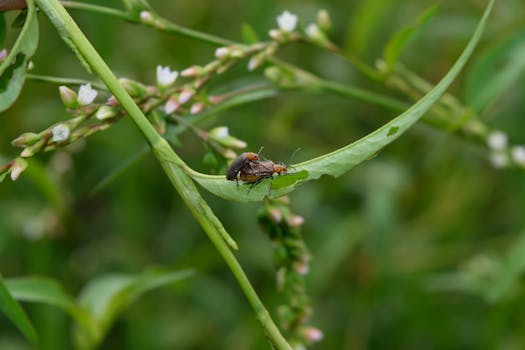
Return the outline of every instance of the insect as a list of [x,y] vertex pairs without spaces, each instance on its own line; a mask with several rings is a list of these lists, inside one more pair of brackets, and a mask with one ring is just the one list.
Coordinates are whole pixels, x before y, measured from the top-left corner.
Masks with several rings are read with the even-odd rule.
[[270,180],[269,194],[271,194],[272,183],[274,174],[280,175],[285,174],[288,170],[288,166],[283,163],[276,163],[270,160],[265,160],[263,161],[259,161],[253,162],[249,164],[245,167],[240,170],[239,174],[238,179],[246,183],[250,184],[249,192],[255,185],[270,177]]
[[239,175],[242,170],[255,162],[259,161],[259,154],[251,152],[244,152],[231,163],[226,172],[226,176],[227,180],[234,181],[239,181]]
[[[286,174],[288,170],[291,166],[281,162],[276,163],[271,160],[260,160],[260,153],[263,148],[262,146],[258,153],[248,152],[243,153],[233,161],[227,170],[226,175],[227,180],[236,181],[238,188],[238,182],[239,180],[251,185],[248,192],[256,185],[269,177],[271,179],[270,183],[269,194],[271,194],[271,190],[274,174],[281,175]],[[300,149],[298,147],[294,152],[290,158],[290,161]]]

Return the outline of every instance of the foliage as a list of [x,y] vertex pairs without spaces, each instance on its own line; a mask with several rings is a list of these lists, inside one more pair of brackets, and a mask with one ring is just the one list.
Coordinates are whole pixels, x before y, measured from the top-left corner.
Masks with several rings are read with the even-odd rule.
[[[316,4],[256,2],[184,3],[138,0],[63,3],[79,25],[81,32],[55,0],[34,0],[27,10],[0,14],[0,88],[0,248],[0,272],[7,277],[0,284],[0,324],[0,348],[30,348],[33,341],[41,349],[144,348],[154,349],[233,348],[291,348],[439,348],[522,347],[525,342],[521,331],[524,189],[525,131],[517,121],[524,107],[519,86],[523,81],[522,28],[524,5],[513,0],[494,6],[488,0],[484,18],[478,3],[435,3],[378,1],[330,2]],[[260,160],[248,164],[241,175],[260,168],[267,158],[287,171],[257,174],[255,183],[228,181],[223,176],[229,163],[243,151],[258,151]],[[292,164],[286,159],[300,146]],[[199,272],[190,280],[188,267]],[[156,288],[155,297],[143,293]],[[161,271],[147,268],[160,265]]]

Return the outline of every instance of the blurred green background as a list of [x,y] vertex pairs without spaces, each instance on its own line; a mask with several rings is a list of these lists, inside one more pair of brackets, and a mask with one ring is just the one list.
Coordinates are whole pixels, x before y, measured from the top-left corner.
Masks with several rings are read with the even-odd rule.
[[[525,290],[517,272],[510,291],[494,301],[484,294],[511,250],[524,233],[525,185],[523,170],[498,170],[491,167],[485,150],[447,132],[419,124],[373,159],[338,179],[324,178],[301,187],[290,195],[293,211],[305,217],[304,237],[314,256],[307,282],[315,310],[311,323],[324,332],[324,340],[314,347],[320,349],[522,349],[525,345]],[[74,296],[91,278],[113,272],[137,273],[157,264],[170,269],[195,268],[198,274],[183,282],[148,293],[121,316],[102,345],[103,349],[264,349],[270,348],[250,308],[229,270],[189,213],[152,156],[147,156],[96,196],[90,192],[99,181],[146,145],[136,127],[126,118],[110,129],[68,149],[39,155],[17,182],[6,181],[0,185],[0,270],[5,277],[41,275],[56,279]],[[373,65],[391,34],[410,22],[435,2],[410,0],[328,1],[149,1],[164,16],[179,24],[234,40],[241,40],[241,24],[249,22],[262,38],[275,25],[275,16],[288,9],[308,23],[322,7],[332,15],[334,42]],[[285,161],[297,146],[302,148],[295,158],[300,162],[331,151],[369,133],[396,114],[368,104],[336,96],[289,92],[277,97],[226,111],[208,122],[207,126],[228,125],[232,134],[248,142],[250,151],[264,145],[266,157]],[[75,18],[116,75],[154,84],[156,64],[179,69],[213,60],[214,46],[91,13],[72,11]],[[437,82],[458,57],[482,13],[487,1],[443,1],[441,9],[402,57],[406,65],[429,81]],[[257,225],[256,213],[261,204],[230,203],[202,191],[212,208],[239,244],[238,257],[266,306],[273,312],[280,301],[275,285],[271,254],[272,247]],[[0,117],[0,156],[8,160],[18,153],[9,142],[25,131],[38,131],[67,117],[55,86],[28,80],[17,103]],[[498,1],[483,39],[466,69],[450,90],[463,101],[470,69],[488,51],[525,31],[525,3],[521,0]],[[371,82],[338,57],[295,43],[281,52],[280,57],[324,77],[390,94],[385,88]],[[40,16],[41,36],[33,73],[78,78],[89,78],[45,18]],[[524,143],[525,77],[522,73],[516,83],[481,115],[486,123],[507,132],[512,143]],[[71,320],[62,312],[49,306],[23,304],[41,336],[43,349],[68,349],[71,345]],[[193,168],[205,171],[202,161],[205,150],[192,134],[185,134],[177,151]],[[261,76],[260,70],[249,74],[242,64],[214,82],[212,91],[224,91]],[[13,325],[0,315],[0,349],[31,349]],[[91,2],[120,8],[119,0]]]

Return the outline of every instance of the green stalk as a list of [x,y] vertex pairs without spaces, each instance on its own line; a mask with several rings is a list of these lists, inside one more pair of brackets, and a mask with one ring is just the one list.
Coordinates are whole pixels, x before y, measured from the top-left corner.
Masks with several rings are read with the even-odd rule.
[[271,318],[225,240],[228,235],[224,227],[200,195],[193,182],[183,170],[188,167],[175,153],[169,145],[155,130],[132,99],[120,84],[110,69],[84,35],[58,0],[36,0],[37,5],[47,16],[56,28],[63,39],[73,43],[92,68],[99,76],[123,107],[144,135],[169,179],[207,235],[221,255],[231,270],[252,307],[258,320],[265,331],[271,343],[278,349],[292,350],[290,346],[284,338]]
[[[156,16],[158,21],[156,25],[162,27],[165,32],[182,35],[214,45],[221,46],[227,46],[235,44],[235,42],[209,34],[201,32],[182,26],[178,25],[163,18]],[[83,10],[107,15],[137,23],[141,23],[139,19],[125,11],[115,9],[103,6],[96,5],[72,1],[62,1],[63,6],[72,9]]]

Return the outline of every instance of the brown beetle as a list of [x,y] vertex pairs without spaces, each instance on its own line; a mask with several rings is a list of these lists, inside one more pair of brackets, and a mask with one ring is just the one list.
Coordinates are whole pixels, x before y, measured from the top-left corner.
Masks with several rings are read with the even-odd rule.
[[239,181],[239,175],[242,169],[247,167],[251,164],[259,160],[259,154],[251,152],[244,152],[231,163],[226,172],[226,176],[227,180],[234,181]]
[[250,185],[249,192],[252,187],[263,181],[265,179],[270,178],[269,196],[271,193],[272,183],[274,174],[280,175],[285,174],[288,170],[288,166],[283,163],[276,163],[270,160],[263,161],[259,161],[253,162],[242,168],[239,173],[238,179]]

